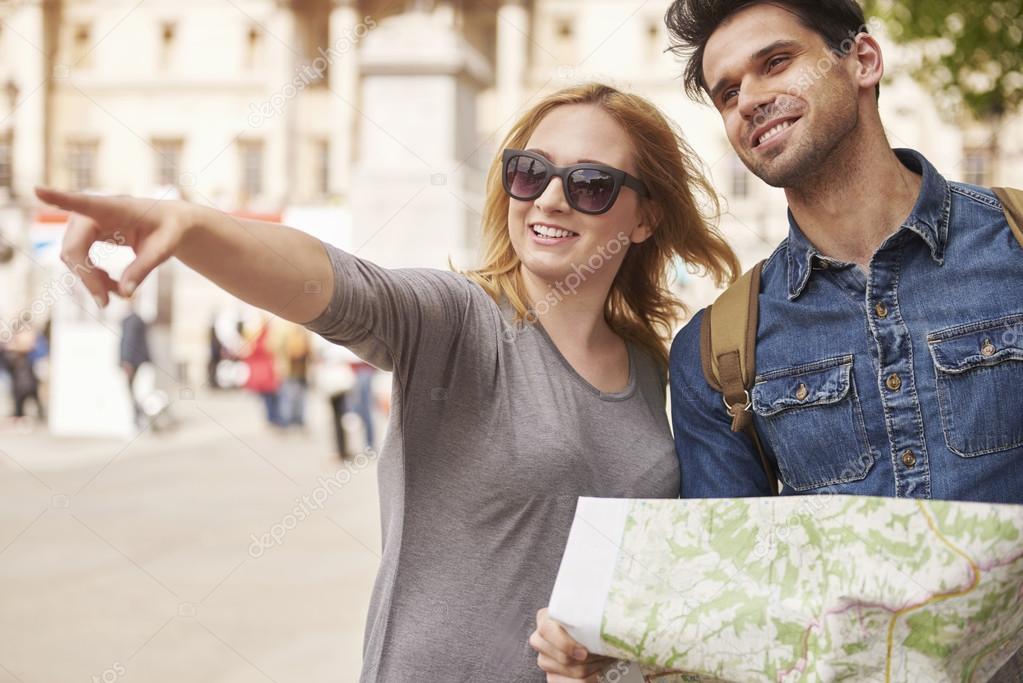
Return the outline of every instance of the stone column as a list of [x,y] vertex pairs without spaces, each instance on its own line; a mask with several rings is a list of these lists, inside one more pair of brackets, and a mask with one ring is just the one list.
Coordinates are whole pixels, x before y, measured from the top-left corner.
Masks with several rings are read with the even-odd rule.
[[30,285],[34,277],[39,277],[39,270],[28,256],[32,247],[28,231],[36,203],[32,187],[46,183],[46,133],[48,86],[44,83],[51,74],[47,73],[49,66],[43,0],[25,0],[5,18],[5,40],[10,62],[0,68],[0,135],[11,135],[13,184],[10,196],[0,196],[0,234],[9,245],[5,250],[10,260],[0,264],[0,341],[7,341],[5,333],[13,319],[25,312],[32,302]]
[[524,103],[524,88],[526,83],[529,48],[529,15],[524,0],[505,0],[498,10],[497,23],[496,80],[498,114],[499,120],[513,119]]
[[361,108],[364,115],[360,122],[358,137],[359,158],[354,168],[352,200],[354,251],[384,266],[421,266],[446,268],[449,256],[460,266],[468,266],[475,256],[471,245],[479,231],[479,216],[473,198],[480,196],[484,172],[466,163],[477,143],[476,96],[492,79],[489,63],[456,30],[450,12],[413,12],[389,18],[367,36],[361,48]]
[[[8,75],[18,92],[13,112],[3,126],[13,129],[14,193],[21,198],[33,197],[32,189],[35,185],[44,184],[46,100],[48,90],[46,86],[39,87],[51,74],[46,74],[47,64],[44,24],[43,0],[26,0],[9,20],[11,34],[6,38],[10,48],[15,50],[14,62],[16,66]],[[0,84],[0,96],[6,101],[6,80]],[[0,108],[7,115],[7,101]]]
[[331,195],[347,197],[350,191],[358,101],[359,75],[358,44],[377,25],[374,19],[359,17],[356,0],[333,0],[333,7],[330,15],[328,56],[329,60],[330,116],[328,185]]
[[297,176],[295,137],[296,109],[299,105],[298,96],[300,91],[296,83],[303,60],[296,34],[294,10],[290,2],[277,3],[275,12],[268,28],[273,34],[264,37],[269,53],[268,92],[284,97],[287,101],[281,112],[265,127],[263,188],[264,201],[251,208],[270,211],[278,210],[290,202],[294,188],[294,180]]

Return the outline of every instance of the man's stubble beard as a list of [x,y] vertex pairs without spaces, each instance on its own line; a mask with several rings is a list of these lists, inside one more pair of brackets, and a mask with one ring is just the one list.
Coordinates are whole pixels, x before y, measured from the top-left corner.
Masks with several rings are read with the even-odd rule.
[[846,167],[851,160],[845,150],[859,125],[859,116],[855,101],[847,109],[836,111],[819,122],[812,123],[807,115],[798,121],[806,128],[795,143],[787,147],[768,159],[751,155],[745,161],[751,172],[772,187],[798,191],[817,186],[829,176],[833,179],[838,169]]

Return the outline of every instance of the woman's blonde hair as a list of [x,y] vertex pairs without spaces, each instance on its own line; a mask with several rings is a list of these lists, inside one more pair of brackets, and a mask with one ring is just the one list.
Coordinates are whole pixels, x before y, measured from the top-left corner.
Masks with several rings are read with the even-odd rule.
[[[641,200],[640,208],[653,235],[641,244],[631,244],[613,283],[605,305],[604,318],[615,333],[644,347],[666,368],[671,334],[687,309],[670,289],[675,256],[711,275],[719,286],[733,282],[740,270],[738,259],[714,226],[720,211],[716,192],[703,173],[697,156],[654,104],[639,96],[625,93],[597,82],[563,89],[547,97],[522,116],[508,134],[500,148],[523,149],[542,119],[556,107],[573,104],[596,105],[615,119],[631,139],[636,174],[646,185],[651,196]],[[482,224],[484,247],[483,266],[465,274],[482,286],[497,302],[507,298],[521,320],[526,319],[530,306],[519,268],[521,262],[510,241],[508,221],[509,199],[502,186],[502,161],[500,152],[489,170]],[[707,203],[707,210],[699,207],[700,196]]]

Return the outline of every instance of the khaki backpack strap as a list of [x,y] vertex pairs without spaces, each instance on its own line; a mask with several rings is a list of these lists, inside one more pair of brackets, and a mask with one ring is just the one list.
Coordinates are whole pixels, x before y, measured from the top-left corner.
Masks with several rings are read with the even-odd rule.
[[[704,372],[709,385],[724,394],[726,404],[733,419],[733,431],[741,431],[744,425],[742,413],[746,413],[749,402],[748,392],[753,386],[755,375],[755,349],[758,320],[758,301],[762,263],[746,273],[734,284],[721,295],[705,314],[701,330],[701,353]],[[736,411],[730,409],[737,406],[742,410]]]
[[732,420],[731,431],[746,433],[756,447],[773,494],[778,492],[777,478],[756,431],[751,410],[751,392],[755,379],[755,353],[758,324],[760,283],[763,261],[745,274],[733,285],[705,312],[701,327],[701,360],[705,377],[710,386],[723,394],[725,407]]
[[991,188],[1002,203],[1004,208],[1007,221],[1012,231],[1023,248],[1023,191],[1009,188]]

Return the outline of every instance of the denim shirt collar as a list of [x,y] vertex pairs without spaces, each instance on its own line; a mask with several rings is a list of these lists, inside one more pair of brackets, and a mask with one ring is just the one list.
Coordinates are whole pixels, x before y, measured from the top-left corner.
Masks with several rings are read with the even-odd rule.
[[[915,207],[897,234],[906,229],[919,236],[929,247],[933,260],[941,266],[944,262],[944,254],[949,228],[951,200],[951,191],[948,183],[920,153],[907,149],[895,149],[895,154],[907,168],[923,176],[922,188]],[[790,210],[788,214],[789,230],[787,253],[789,300],[796,300],[806,288],[813,270],[814,259],[823,256],[804,235]],[[890,244],[894,236],[884,243]]]

